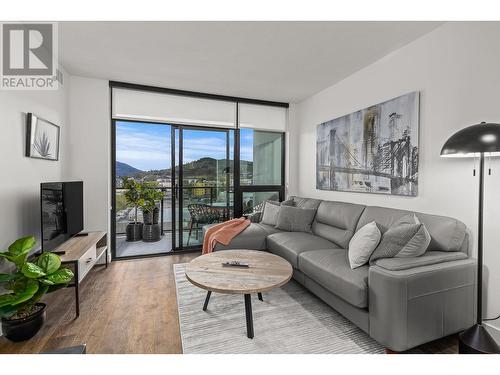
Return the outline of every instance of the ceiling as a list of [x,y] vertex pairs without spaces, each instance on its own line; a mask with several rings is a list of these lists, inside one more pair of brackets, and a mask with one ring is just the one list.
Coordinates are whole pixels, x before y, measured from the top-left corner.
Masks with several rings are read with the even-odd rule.
[[337,82],[395,50],[440,26],[441,22],[60,22],[59,27],[59,55],[61,63],[71,74],[120,81],[217,94],[287,102],[297,102]]

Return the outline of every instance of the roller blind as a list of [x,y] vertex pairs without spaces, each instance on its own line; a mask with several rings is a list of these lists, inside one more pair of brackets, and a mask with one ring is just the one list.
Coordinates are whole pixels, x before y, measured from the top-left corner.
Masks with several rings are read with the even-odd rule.
[[236,103],[224,101],[158,93],[144,91],[114,88],[113,91],[113,118],[140,121],[147,121],[204,126],[236,128]]
[[249,128],[261,130],[279,131],[283,133],[286,129],[287,119],[287,108],[262,105],[239,103],[239,120],[241,128]]

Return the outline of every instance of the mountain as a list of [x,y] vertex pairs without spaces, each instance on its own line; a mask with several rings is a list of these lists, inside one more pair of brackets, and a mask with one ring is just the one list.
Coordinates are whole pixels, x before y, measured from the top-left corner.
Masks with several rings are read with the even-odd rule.
[[[217,175],[221,175],[226,166],[225,159],[218,160],[210,157],[206,157],[183,164],[183,177],[186,178],[199,179],[203,178],[211,180]],[[135,176],[146,181],[154,181],[159,178],[170,179],[171,175],[171,168],[159,170],[141,171]],[[242,172],[251,174],[253,167],[253,163],[248,161],[241,161]],[[233,162],[234,161],[230,160],[229,165],[232,170]]]
[[127,164],[122,162],[116,161],[116,176],[119,177],[128,177],[144,172]]

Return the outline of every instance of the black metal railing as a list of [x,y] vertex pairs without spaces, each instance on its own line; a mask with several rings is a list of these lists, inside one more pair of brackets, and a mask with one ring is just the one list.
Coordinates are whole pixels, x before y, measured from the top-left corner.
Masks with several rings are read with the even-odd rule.
[[[227,219],[231,218],[233,214],[233,191],[232,186],[228,192],[226,186],[190,186],[182,188],[183,206],[183,217],[182,228],[186,230],[190,217],[187,208],[188,204],[205,204],[219,207],[225,211],[224,217]],[[161,190],[165,193],[165,197],[160,201],[160,221],[161,233],[172,230],[172,202],[175,202],[176,210],[179,208],[180,191],[180,187],[155,187],[151,189]],[[127,190],[122,188],[117,188],[115,192],[116,196],[116,235],[125,234],[126,225],[131,221],[135,221],[135,211],[134,207],[127,204],[122,194]],[[138,207],[138,221],[141,222],[143,217],[142,210]],[[180,216],[177,211],[177,219]]]

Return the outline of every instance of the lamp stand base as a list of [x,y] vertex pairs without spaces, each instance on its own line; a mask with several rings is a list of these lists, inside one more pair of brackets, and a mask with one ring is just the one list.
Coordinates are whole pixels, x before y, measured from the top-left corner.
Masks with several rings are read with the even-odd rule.
[[483,325],[477,324],[459,334],[459,354],[500,354],[500,348],[493,338],[486,330]]

